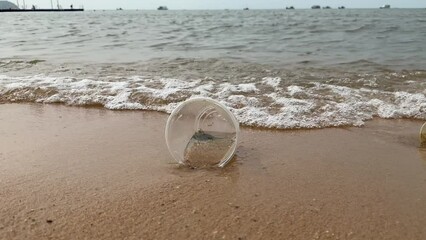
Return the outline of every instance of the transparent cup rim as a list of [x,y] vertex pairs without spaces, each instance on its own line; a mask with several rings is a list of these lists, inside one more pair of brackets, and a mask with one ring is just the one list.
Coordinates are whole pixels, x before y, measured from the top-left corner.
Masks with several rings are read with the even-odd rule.
[[180,160],[175,158],[171,150],[171,147],[169,141],[169,131],[172,119],[172,116],[176,115],[184,106],[193,102],[201,101],[205,101],[210,103],[219,107],[226,112],[232,121],[236,131],[236,140],[234,145],[229,149],[227,153],[227,157],[217,164],[222,168],[231,160],[234,155],[239,142],[239,138],[240,132],[239,123],[233,113],[223,104],[213,99],[205,97],[193,97],[182,102],[172,111],[167,121],[165,131],[166,144],[168,149],[170,153],[174,159],[176,161],[180,164],[185,164]]
[[423,135],[423,133],[426,129],[426,122],[425,122],[420,129],[419,134],[420,143],[423,144],[426,142],[426,140]]

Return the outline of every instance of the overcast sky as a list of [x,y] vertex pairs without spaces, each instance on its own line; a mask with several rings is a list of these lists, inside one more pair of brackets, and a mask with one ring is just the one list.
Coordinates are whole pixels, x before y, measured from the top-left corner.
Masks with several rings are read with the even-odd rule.
[[[285,8],[285,6],[293,6],[296,8],[308,8],[313,5],[328,5],[334,8],[343,5],[349,8],[377,8],[382,5],[389,4],[394,8],[426,8],[426,0],[59,0],[61,5],[68,8],[70,4],[74,4],[74,8],[83,5],[87,9],[114,9],[120,7],[124,9],[154,9],[161,5],[166,5],[170,9],[240,9],[246,7],[254,9],[266,9]],[[25,0],[27,7],[31,7],[33,4],[41,8],[50,8],[51,4],[51,0]],[[16,4],[17,0],[8,0]],[[24,0],[18,0],[21,6]],[[52,0],[55,7],[57,0]]]

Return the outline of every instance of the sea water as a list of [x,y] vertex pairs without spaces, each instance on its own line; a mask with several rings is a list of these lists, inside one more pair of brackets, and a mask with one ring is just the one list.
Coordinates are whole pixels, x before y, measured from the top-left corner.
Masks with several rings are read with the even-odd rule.
[[170,112],[181,102],[193,96],[211,97],[225,104],[243,125],[273,128],[317,128],[339,126],[360,126],[373,117],[392,118],[426,119],[426,9],[388,9],[303,10],[287,11],[282,9],[243,11],[232,10],[200,11],[90,11],[76,13],[2,13],[0,29],[0,102],[60,103],[75,106],[100,106],[110,109],[136,109]]

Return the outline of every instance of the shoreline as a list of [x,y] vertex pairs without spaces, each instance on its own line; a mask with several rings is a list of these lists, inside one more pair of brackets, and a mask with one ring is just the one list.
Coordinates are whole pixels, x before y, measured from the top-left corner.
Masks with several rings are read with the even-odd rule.
[[164,138],[164,130],[167,114],[149,111],[112,111],[102,108],[71,107],[60,105],[22,104],[0,104],[0,197],[3,203],[0,207],[0,238],[11,239],[46,238],[65,239],[72,235],[76,238],[131,239],[376,239],[424,239],[426,235],[426,187],[426,151],[419,147],[418,133],[423,121],[398,119],[394,120],[374,119],[366,122],[365,127],[345,127],[318,129],[259,129],[245,126],[241,128],[241,140],[235,159],[223,169],[205,169],[193,170],[177,166],[168,152]]

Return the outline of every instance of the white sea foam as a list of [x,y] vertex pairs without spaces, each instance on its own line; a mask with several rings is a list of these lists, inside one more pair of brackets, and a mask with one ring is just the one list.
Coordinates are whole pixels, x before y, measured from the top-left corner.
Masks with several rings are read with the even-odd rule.
[[265,84],[273,87],[276,88],[280,85],[281,82],[281,78],[277,77],[266,77],[262,79],[262,83],[264,83]]
[[291,85],[293,86],[288,86],[287,89],[288,93],[292,96],[293,96],[298,93],[304,92],[303,88],[299,86],[297,86]]
[[13,77],[0,75],[0,102],[22,102],[61,103],[80,106],[93,105],[100,105],[110,109],[121,109],[152,110],[166,112],[171,112],[179,103],[189,98],[199,96],[211,97],[224,103],[236,116],[240,122],[246,125],[273,128],[316,128],[347,125],[352,126],[360,126],[373,117],[426,119],[426,97],[423,89],[411,93],[402,91],[393,92],[364,87],[358,88],[313,82],[302,86],[295,84],[288,86],[282,86],[281,78],[264,78],[260,81],[255,81],[237,84],[215,82],[208,79],[185,80],[169,78],[151,78],[140,76],[134,76],[126,78],[108,77],[101,79],[79,79],[68,77],[52,77],[40,75],[24,77]]

